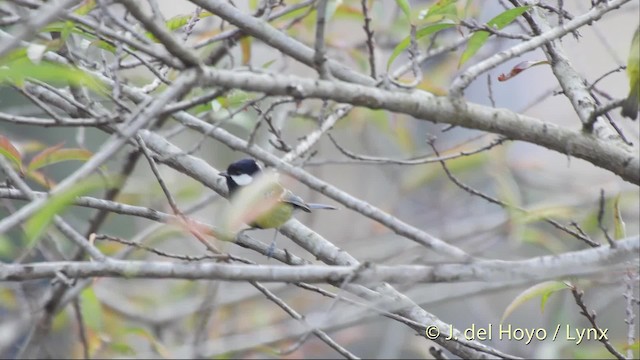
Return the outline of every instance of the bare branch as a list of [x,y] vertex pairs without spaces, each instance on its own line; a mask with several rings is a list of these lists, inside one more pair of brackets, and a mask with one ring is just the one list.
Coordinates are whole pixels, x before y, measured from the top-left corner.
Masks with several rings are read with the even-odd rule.
[[[472,195],[477,196],[489,202],[505,208],[517,210],[526,214],[526,210],[519,207],[508,204],[496,198],[490,196],[470,187],[459,180],[451,173],[444,160],[440,160],[440,163],[448,178],[458,187]],[[570,235],[592,247],[597,247],[601,245],[594,241],[582,231],[576,232],[548,217],[542,217],[543,220],[560,230]],[[435,139],[429,139],[429,144],[432,148],[438,157],[439,153],[434,143]]]
[[202,63],[195,54],[195,53],[184,47],[172,34],[167,31],[165,27],[158,24],[156,19],[144,13],[140,5],[130,0],[119,0],[140,22],[144,24],[145,28],[151,32],[166,48],[170,53],[182,61],[187,67],[192,66],[197,66]]
[[15,48],[20,45],[21,41],[25,40],[29,40],[43,27],[59,16],[70,7],[80,2],[77,0],[57,0],[43,3],[41,7],[28,18],[26,22],[23,22],[19,29],[15,31],[12,38],[3,40],[0,44],[0,58],[2,58]]
[[314,265],[297,266],[277,265],[245,265],[206,263],[186,263],[112,260],[104,262],[56,262],[21,264],[0,264],[0,281],[20,281],[56,277],[60,271],[70,278],[107,277],[140,278],[215,279],[230,281],[294,282],[322,283],[331,282],[340,282],[351,277],[354,284],[369,284],[383,282],[403,284],[410,283],[468,282],[473,281],[518,283],[522,284],[571,276],[582,276],[609,271],[624,265],[624,261],[639,260],[640,237],[636,236],[618,241],[618,246],[614,248],[607,246],[517,261],[485,260],[467,264],[444,264],[432,266],[410,265],[384,266],[380,265],[360,266],[336,266]]
[[[85,238],[72,227],[62,219],[58,214],[53,217],[53,222],[60,231],[77,245],[91,255],[92,258],[98,261],[106,261],[107,257],[104,255]],[[5,157],[3,155],[0,159],[0,167],[11,180],[13,184],[17,186],[20,191],[29,199],[35,199],[32,191],[13,169]]]
[[371,22],[372,20],[369,14],[369,7],[367,4],[367,0],[361,0],[361,4],[364,20],[363,28],[365,32],[367,38],[366,42],[369,54],[368,56],[369,58],[370,74],[373,79],[377,79],[376,59],[375,58],[374,32],[371,28]]
[[[314,63],[315,51],[296,40],[289,37],[262,20],[243,14],[225,1],[217,0],[192,0],[193,3],[219,16],[225,20],[237,26],[245,32],[254,37],[260,39],[269,45],[291,56],[301,62],[313,67]],[[342,80],[371,85],[373,85],[375,81],[369,77],[350,70],[335,60],[327,59],[327,65],[332,75],[337,78]]]
[[578,131],[569,130],[547,122],[515,113],[505,109],[496,109],[467,102],[462,110],[458,107],[455,100],[447,97],[437,97],[421,91],[403,92],[396,92],[356,85],[322,80],[315,80],[292,76],[264,75],[228,71],[209,68],[205,70],[200,78],[202,83],[220,86],[235,87],[250,91],[257,91],[275,95],[303,96],[307,98],[322,98],[377,109],[385,109],[414,116],[418,119],[447,123],[454,125],[499,133],[513,140],[521,140],[537,144],[562,153],[566,153],[587,160],[595,165],[611,171],[633,184],[640,184],[640,159],[630,148],[588,136]]
[[613,347],[608,340],[606,328],[604,331],[597,325],[596,320],[596,316],[595,312],[590,312],[586,306],[583,300],[584,292],[580,290],[575,286],[571,284],[571,290],[577,305],[579,306],[581,310],[580,313],[586,317],[590,323],[592,327],[597,332],[597,336],[598,341],[602,342],[607,350],[618,359],[625,360],[626,358]]
[[[113,135],[111,139],[105,143],[99,152],[95,153],[93,157],[82,165],[78,170],[68,176],[53,189],[50,193],[52,195],[63,193],[75,185],[80,180],[88,176],[120,149],[136,131],[145,126],[150,122],[157,119],[156,116],[169,101],[180,97],[183,93],[187,91],[198,75],[194,72],[186,72],[178,78],[168,90],[154,100],[149,100],[140,108],[140,112],[133,115],[120,131],[119,134]],[[46,203],[46,199],[38,198],[21,208],[16,212],[0,221],[0,233],[3,233],[14,226],[23,221],[39,209]]]
[[319,0],[318,5],[316,10],[318,15],[316,25],[315,53],[314,54],[314,63],[321,79],[329,79],[331,75],[330,71],[327,65],[327,61],[325,45],[325,38],[326,16],[328,0]]
[[457,97],[461,96],[466,88],[470,85],[472,81],[483,73],[510,59],[535,49],[557,38],[561,37],[582,26],[598,19],[609,11],[613,10],[630,1],[631,0],[614,0],[606,3],[601,2],[586,13],[576,17],[572,20],[554,28],[525,42],[523,42],[505,51],[502,51],[479,63],[472,66],[454,80],[450,88],[450,94]]

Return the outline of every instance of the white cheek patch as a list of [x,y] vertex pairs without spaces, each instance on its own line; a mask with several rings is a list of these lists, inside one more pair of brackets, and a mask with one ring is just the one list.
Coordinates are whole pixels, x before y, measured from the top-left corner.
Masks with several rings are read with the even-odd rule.
[[253,179],[253,177],[247,174],[244,174],[240,175],[231,175],[232,180],[237,184],[240,186],[245,186],[251,183]]

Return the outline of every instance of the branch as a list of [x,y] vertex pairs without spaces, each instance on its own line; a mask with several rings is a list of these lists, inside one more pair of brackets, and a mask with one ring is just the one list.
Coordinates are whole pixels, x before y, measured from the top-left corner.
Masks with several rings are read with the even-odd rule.
[[17,125],[25,125],[42,126],[46,127],[50,126],[61,127],[69,127],[98,126],[112,123],[112,121],[107,119],[83,118],[58,118],[64,121],[57,121],[57,119],[25,116],[15,115],[3,113],[0,113],[0,121],[5,121],[13,123]]
[[[542,48],[549,61],[553,73],[560,84],[564,94],[570,101],[578,117],[582,123],[583,129],[587,132],[592,132],[598,116],[593,116],[596,109],[596,100],[590,93],[586,82],[578,72],[573,67],[561,45],[554,42],[549,42],[546,46]],[[534,8],[531,15],[527,15],[526,19],[532,24],[532,28],[537,32],[539,28],[547,31],[553,28],[545,18],[540,9]],[[598,124],[599,137],[613,139],[610,129],[606,128],[603,124]]]
[[56,1],[50,1],[45,3],[25,21],[21,21],[23,25],[13,33],[13,38],[4,40],[0,45],[0,58],[4,58],[11,50],[20,45],[21,41],[30,39],[32,37],[43,27],[59,16],[69,8],[79,2],[79,0],[60,0]]
[[501,282],[521,284],[574,276],[582,276],[610,271],[620,266],[626,266],[625,261],[637,260],[640,249],[640,237],[636,236],[618,241],[616,249],[608,246],[516,261],[491,260],[479,261],[469,264],[445,264],[432,266],[410,265],[379,266],[375,265],[334,266],[318,265],[293,266],[283,265],[246,265],[207,263],[188,263],[141,261],[109,260],[102,262],[75,262],[69,261],[23,264],[0,264],[0,281],[21,281],[56,277],[60,271],[70,278],[111,277],[127,278],[198,279],[236,281],[338,283],[350,278],[352,284],[367,284],[383,282],[403,284],[412,283]]
[[275,294],[258,282],[250,282],[254,287],[266,296],[269,300],[273,302],[293,318],[299,321],[304,326],[307,328],[322,341],[335,350],[344,357],[348,359],[360,359],[358,357],[339,344],[334,340],[324,331],[314,327],[305,320],[305,318],[283,300],[275,295]]
[[331,75],[327,65],[327,61],[325,43],[326,16],[328,0],[319,0],[316,11],[317,12],[316,33],[315,44],[314,63],[321,79],[329,79]]
[[[313,182],[312,188],[328,191],[334,190],[343,197],[359,204],[358,211],[368,216],[375,213],[384,225],[391,223],[399,234],[422,241],[428,241],[425,245],[436,251],[447,251],[459,259],[470,259],[466,253],[398,220],[376,208],[341,191],[309,175],[303,170],[282,162],[276,157],[256,147],[252,147],[252,155],[259,154],[261,160],[269,159],[273,165],[277,160],[279,168],[286,168],[297,173],[297,179],[304,175],[304,180]],[[348,285],[345,290],[370,301],[376,301],[382,309],[388,309],[415,322],[437,326],[444,335],[450,331],[450,324],[444,322],[418,306],[410,299],[387,284],[381,283],[370,288],[354,285]],[[140,134],[148,146],[156,152],[165,156],[164,162],[175,169],[191,176],[214,190],[219,191],[222,187],[215,176],[211,167],[202,160],[186,155],[178,148],[172,145],[159,136],[147,131],[141,131]],[[354,266],[359,266],[359,262],[347,252],[340,249],[293,218],[279,230],[297,244],[325,263]],[[482,355],[481,351],[496,351],[477,342],[452,343],[447,341],[445,335],[433,340],[455,354],[465,357],[478,357]],[[179,113],[174,116],[183,121],[191,121],[190,127],[195,124],[206,125],[205,133],[210,131],[212,136],[222,135],[226,144],[245,146],[245,142],[218,128],[213,127],[186,113]],[[306,262],[290,253],[277,249],[272,257],[289,264],[300,265]],[[259,242],[261,253],[266,254],[267,246]],[[462,334],[454,328],[454,335],[462,339]],[[423,334],[425,329],[417,326],[416,330]]]
[[[137,131],[153,120],[157,120],[159,113],[166,104],[179,97],[190,88],[192,84],[196,79],[197,75],[195,71],[185,71],[180,76],[163,94],[152,100],[151,99],[141,106],[140,111],[133,114],[126,124],[121,127],[119,132],[113,135],[101,148],[101,150],[96,153],[76,171],[68,176],[53,189],[49,192],[51,196],[63,193],[76,185],[78,181],[83,179],[92,173],[100,166],[111,158]],[[6,232],[11,228],[24,221],[30,216],[45,205],[48,199],[38,198],[21,208],[16,212],[0,221],[0,234]]]
[[369,60],[370,72],[371,78],[376,79],[377,77],[376,61],[375,56],[374,36],[374,32],[371,28],[371,21],[372,21],[367,4],[367,0],[361,0],[361,4],[364,20],[363,28],[367,38],[366,42],[369,53]]
[[613,355],[618,359],[625,360],[626,358],[612,346],[608,339],[606,335],[607,329],[603,330],[597,325],[596,320],[596,315],[595,311],[590,312],[587,307],[583,300],[584,292],[580,290],[575,286],[571,284],[571,291],[573,296],[576,303],[580,308],[580,313],[587,318],[592,327],[597,333],[598,337],[598,341],[602,342],[606,349]]
[[[154,60],[160,61],[165,64],[174,68],[183,68],[184,64],[179,60],[160,47],[157,47],[137,41],[119,31],[115,31],[96,22],[84,16],[80,16],[74,13],[65,14],[65,17],[86,27],[87,28],[83,30],[93,34],[102,40],[112,45],[115,39],[132,47],[148,55]],[[126,48],[122,48],[142,62],[142,58],[133,51],[129,52]],[[105,36],[110,38],[108,40]]]
[[151,32],[165,47],[170,53],[176,57],[187,66],[198,66],[201,62],[195,54],[195,53],[186,48],[162,25],[158,24],[155,18],[145,14],[139,4],[129,0],[120,0],[118,1],[143,24],[145,29]]
[[[467,261],[471,258],[466,252],[406,223],[371,205],[346,193],[323,181],[312,176],[302,169],[291,165],[253,145],[248,151],[257,158],[273,165],[298,179],[313,188],[339,201],[346,206],[385,225],[400,235],[408,238],[438,253],[459,261]],[[226,194],[226,188],[214,179],[220,179],[211,175],[219,173],[202,160],[185,154],[178,148],[168,142],[163,138],[151,132],[142,130],[140,134],[148,146],[162,157],[161,161],[181,172],[201,182],[213,190],[222,194]],[[322,259],[334,262],[338,259],[350,264],[357,263],[356,259],[338,249],[334,245],[307,228],[296,222],[289,221],[281,229],[284,234],[293,238],[296,243]],[[246,142],[236,138],[230,138],[227,132],[185,114],[182,120],[185,125],[210,134],[213,138],[224,137],[223,142],[230,146],[245,150]],[[307,235],[302,235],[299,231],[303,231]],[[301,236],[290,236],[296,234]]]
[[209,68],[204,70],[199,78],[201,86],[221,86],[259,92],[272,95],[285,95],[303,98],[313,98],[326,99],[376,109],[383,109],[412,116],[418,119],[439,122],[502,134],[510,139],[525,141],[586,160],[599,167],[609,170],[631,183],[640,184],[640,159],[631,148],[621,144],[616,144],[530,117],[518,114],[506,109],[497,109],[468,102],[462,109],[456,105],[455,100],[448,97],[437,97],[422,91],[403,92],[391,91],[347,83],[273,74],[261,74],[213,69]]
[[460,75],[454,80],[450,89],[450,94],[456,97],[462,96],[464,91],[471,83],[476,78],[486,71],[491,69],[508,60],[530,51],[537,49],[542,45],[562,36],[596,20],[606,13],[630,1],[631,0],[613,0],[609,2],[600,2],[588,12],[550,30],[525,42],[523,42],[505,51],[500,52],[479,63],[472,66]]
[[[103,254],[84,237],[66,222],[58,215],[53,215],[53,222],[58,229],[77,245],[88,253],[89,253],[92,258],[98,261],[104,261],[108,258]],[[33,192],[28,186],[13,169],[7,160],[4,156],[0,156],[0,167],[24,196],[31,200],[34,198]]]
[[[211,0],[191,0],[191,2],[213,13],[232,24],[238,27],[248,34],[258,39],[309,66],[314,68],[314,63],[315,51],[302,43],[288,36],[288,35],[273,27],[263,20],[244,14],[234,7],[225,1]],[[369,77],[351,70],[338,62],[334,60],[328,59],[326,63],[332,75],[341,80],[370,85],[374,85],[376,81]]]
[[297,146],[282,157],[282,161],[290,162],[307,151],[320,140],[323,134],[327,133],[328,131],[332,129],[336,122],[346,116],[350,112],[353,107],[348,105],[344,106],[341,106],[327,116],[321,124],[319,128],[306,135],[303,140],[298,143]]

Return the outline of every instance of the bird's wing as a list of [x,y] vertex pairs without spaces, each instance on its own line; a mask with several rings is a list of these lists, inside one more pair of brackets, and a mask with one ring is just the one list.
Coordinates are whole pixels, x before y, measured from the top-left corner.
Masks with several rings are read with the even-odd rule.
[[282,188],[282,193],[280,197],[280,200],[284,202],[292,204],[293,206],[306,212],[311,212],[311,210],[308,205],[304,202],[304,200],[289,190]]

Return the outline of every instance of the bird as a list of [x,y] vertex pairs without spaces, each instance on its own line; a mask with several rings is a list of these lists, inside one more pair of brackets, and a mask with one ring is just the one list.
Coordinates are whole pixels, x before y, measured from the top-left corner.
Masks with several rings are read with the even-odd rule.
[[623,116],[634,120],[637,118],[640,99],[640,24],[636,29],[631,44],[627,64],[627,73],[629,80],[629,86],[630,88],[628,96],[623,103],[621,114]]
[[307,203],[303,199],[281,185],[277,178],[277,173],[264,171],[254,158],[243,158],[228,165],[227,170],[218,174],[225,179],[228,190],[230,207],[228,210],[230,218],[240,219],[252,228],[257,229],[270,229],[275,228],[275,234],[267,252],[267,257],[270,258],[275,249],[276,238],[279,228],[292,218],[297,211],[301,211],[309,213],[316,209],[337,210],[337,208],[331,205],[316,203]]

